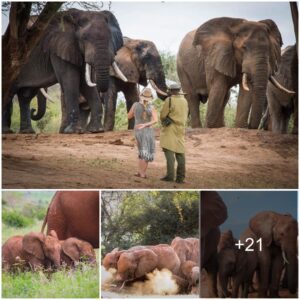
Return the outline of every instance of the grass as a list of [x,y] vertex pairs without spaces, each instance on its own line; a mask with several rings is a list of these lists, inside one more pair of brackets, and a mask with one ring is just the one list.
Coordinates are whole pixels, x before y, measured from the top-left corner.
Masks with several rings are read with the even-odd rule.
[[74,270],[67,270],[67,269],[55,272],[49,275],[42,272],[21,272],[17,274],[2,273],[2,297],[5,298],[99,298],[99,271],[98,267],[94,267],[87,265],[82,265],[81,268],[77,268]]

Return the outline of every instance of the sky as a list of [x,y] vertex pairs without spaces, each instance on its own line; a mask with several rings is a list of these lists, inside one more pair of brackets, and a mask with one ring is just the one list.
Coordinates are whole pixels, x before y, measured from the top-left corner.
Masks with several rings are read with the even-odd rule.
[[[292,21],[288,2],[172,2],[168,1],[160,2],[118,2],[112,1],[111,6],[111,10],[117,18],[121,27],[124,36],[135,38],[150,40],[154,42],[159,50],[164,51],[169,51],[176,54],[182,39],[188,32],[195,29],[208,20],[212,18],[225,16],[230,17],[238,17],[256,21],[266,19],[273,19],[278,26],[283,38],[284,46],[293,44],[295,41]],[[2,15],[2,34],[7,26],[7,17]],[[107,1],[103,8],[108,9]]]
[[297,220],[297,191],[223,191],[219,193],[226,205],[228,210],[228,218],[220,227],[222,232],[231,229],[237,239],[240,235],[248,226],[249,219],[255,215],[258,212],[266,210],[282,213],[289,213]]

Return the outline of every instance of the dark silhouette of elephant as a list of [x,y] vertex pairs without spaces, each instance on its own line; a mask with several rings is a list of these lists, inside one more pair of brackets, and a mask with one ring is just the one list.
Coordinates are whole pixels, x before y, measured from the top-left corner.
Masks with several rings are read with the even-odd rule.
[[99,248],[99,192],[95,191],[61,191],[56,192],[48,208],[41,230],[43,232],[47,224],[47,234],[52,230],[56,231],[59,240],[66,240],[67,238],[74,237],[85,241],[91,244],[95,248]]
[[[93,132],[103,131],[101,120],[102,113],[99,94],[97,88],[103,93],[109,89],[109,72],[111,65],[116,66],[113,62],[116,53],[123,45],[123,37],[118,23],[114,15],[108,11],[97,12],[93,11],[83,11],[75,9],[57,13],[48,26],[43,37],[33,51],[28,62],[22,69],[10,93],[12,99],[15,94],[19,96],[21,115],[21,132],[32,132],[29,107],[31,99],[35,96],[40,88],[46,88],[56,83],[60,84],[64,97],[62,105],[65,109],[66,117],[60,131],[68,134],[82,131],[78,124],[79,116],[79,105],[78,101],[80,93],[86,98],[91,109],[91,118],[87,130]],[[7,129],[9,124],[2,129]]]
[[[213,289],[206,294],[217,296],[217,283],[218,259],[217,247],[219,242],[220,236],[220,231],[219,227],[227,218],[227,208],[222,199],[218,193],[213,191],[201,191],[201,196],[200,200],[201,208],[201,238],[200,242],[201,256],[200,263],[201,261],[201,269],[205,269],[207,274],[207,281],[211,281],[210,282],[209,286]],[[201,288],[200,291],[201,294]]]
[[[258,128],[262,116],[266,95],[267,84],[269,79],[276,85],[276,81],[273,76],[280,61],[280,50],[282,43],[281,35],[275,23],[269,19],[256,22],[235,18],[222,17],[209,20],[203,24],[196,30],[189,32],[184,38],[180,46],[177,58],[177,67],[178,75],[187,98],[191,115],[192,127],[201,127],[199,112],[199,103],[208,101],[208,105],[206,117],[206,127],[224,127],[224,110],[230,95],[230,88],[237,84],[241,85],[238,99],[236,119],[236,127]],[[248,124],[249,114],[251,119]]]

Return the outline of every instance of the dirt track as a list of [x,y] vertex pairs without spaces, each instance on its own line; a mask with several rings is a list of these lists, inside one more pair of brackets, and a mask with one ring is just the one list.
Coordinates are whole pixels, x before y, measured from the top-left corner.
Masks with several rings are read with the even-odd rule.
[[148,175],[148,179],[140,179],[133,175],[136,170],[137,158],[134,136],[132,131],[122,131],[98,134],[72,135],[47,134],[33,135],[3,135],[2,139],[3,151],[2,165],[3,169],[3,188],[126,188],[160,188],[167,189],[178,188],[182,189],[213,188],[298,188],[298,137],[294,135],[281,135],[263,131],[226,128],[218,129],[200,129],[188,130],[186,134],[186,153],[187,183],[182,185],[173,183],[163,182],[158,179],[165,174],[165,161],[163,153],[159,146],[159,130],[156,131],[157,151],[155,162],[150,164]]

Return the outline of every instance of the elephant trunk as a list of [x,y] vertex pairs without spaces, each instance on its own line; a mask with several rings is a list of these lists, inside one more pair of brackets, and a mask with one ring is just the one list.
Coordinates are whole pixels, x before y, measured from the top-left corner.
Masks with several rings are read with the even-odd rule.
[[43,93],[42,90],[39,90],[37,96],[37,104],[38,109],[36,113],[36,109],[32,108],[31,111],[31,119],[35,121],[37,121],[39,120],[45,115],[46,111],[46,97]]
[[252,76],[253,92],[253,99],[250,118],[249,128],[252,129],[257,129],[259,126],[262,116],[263,112],[264,104],[267,101],[266,96],[266,92],[268,80],[268,69],[267,58],[262,58],[264,59],[259,60],[257,65],[256,66],[255,71]]
[[296,293],[297,290],[298,278],[297,274],[298,270],[298,265],[297,258],[296,254],[291,251],[283,251],[286,253],[287,259],[289,263],[287,265],[286,263],[288,282],[288,287],[289,291],[293,294]]

